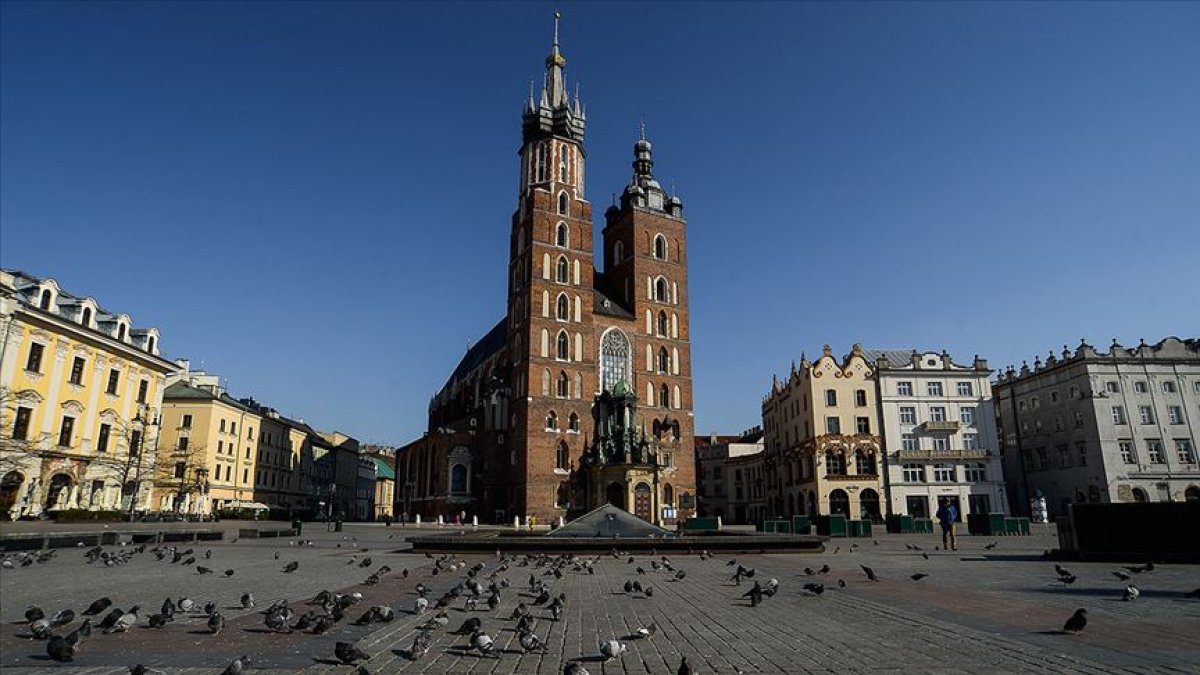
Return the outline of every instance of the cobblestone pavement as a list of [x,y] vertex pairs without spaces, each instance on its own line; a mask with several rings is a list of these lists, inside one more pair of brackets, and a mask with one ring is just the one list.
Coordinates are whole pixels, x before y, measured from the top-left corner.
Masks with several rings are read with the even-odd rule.
[[[684,655],[698,673],[903,672],[1200,672],[1200,600],[1184,599],[1184,592],[1200,587],[1200,566],[1164,565],[1133,578],[1143,593],[1136,602],[1121,601],[1122,583],[1110,573],[1121,566],[1107,563],[1062,563],[1078,577],[1074,585],[1063,584],[1040,552],[1054,545],[1050,534],[992,539],[961,537],[959,552],[937,552],[931,535],[884,535],[872,539],[834,540],[825,554],[720,554],[702,562],[698,554],[670,558],[688,576],[680,582],[650,568],[650,555],[636,555],[633,564],[601,554],[593,575],[566,569],[562,579],[538,576],[568,598],[563,620],[553,623],[545,609],[535,608],[536,634],[549,645],[544,652],[522,654],[508,617],[527,589],[529,573],[541,575],[546,568],[512,566],[503,576],[512,580],[497,610],[464,611],[461,599],[449,609],[451,630],[469,616],[478,616],[498,647],[498,659],[465,654],[467,639],[439,629],[425,658],[409,662],[405,653],[425,616],[410,615],[417,582],[431,586],[435,597],[462,579],[462,569],[433,576],[433,559],[404,551],[401,529],[349,524],[344,535],[310,532],[314,547],[295,547],[286,540],[250,540],[193,546],[199,554],[211,547],[210,576],[142,554],[127,565],[103,569],[84,565],[81,550],[63,549],[52,562],[0,572],[0,652],[3,672],[116,673],[137,662],[167,672],[217,673],[235,656],[249,654],[258,672],[353,673],[332,658],[335,641],[354,641],[373,657],[365,665],[373,673],[560,673],[567,660],[577,659],[592,673],[674,673]],[[125,609],[136,602],[154,613],[166,596],[217,601],[230,623],[221,636],[208,636],[200,614],[180,619],[161,630],[139,627],[121,635],[94,635],[70,665],[47,661],[44,642],[28,640],[22,612],[32,602],[50,613],[69,606],[78,612],[103,594]],[[303,613],[306,601],[322,589],[363,592],[365,600],[349,613],[352,619],[372,604],[388,604],[398,609],[396,621],[362,628],[341,623],[327,635],[267,633],[258,610],[241,610],[236,599],[246,590],[254,591],[259,608],[285,597]],[[734,586],[729,558],[756,569],[755,580],[779,579],[780,592],[753,609],[743,596],[751,581]],[[599,658],[598,641],[624,637],[652,621],[659,629],[651,639],[626,639],[626,654],[605,663]],[[1088,608],[1089,624],[1080,635],[1059,634],[1064,620],[1079,607]],[[393,569],[377,586],[359,586],[369,573],[385,563]],[[653,597],[622,591],[626,579],[653,586]],[[485,574],[497,567],[495,555],[467,555],[465,563],[486,562]],[[828,590],[817,597],[801,589],[809,581],[823,582]],[[873,567],[881,581],[870,583],[858,565]],[[301,562],[295,575],[279,571],[292,559]],[[827,564],[831,572],[809,576],[803,570]],[[237,571],[231,579],[220,576],[227,567]],[[918,581],[909,579],[917,571],[930,575]],[[371,556],[368,569],[355,562]]]

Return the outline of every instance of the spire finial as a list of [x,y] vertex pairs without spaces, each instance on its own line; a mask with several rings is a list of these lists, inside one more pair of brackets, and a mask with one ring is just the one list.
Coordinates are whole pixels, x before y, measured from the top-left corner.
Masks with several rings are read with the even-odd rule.
[[640,116],[639,136],[640,140],[646,140],[644,115]]
[[561,12],[555,10],[554,19],[554,34],[553,45],[557,47],[559,40],[559,24],[561,16]]

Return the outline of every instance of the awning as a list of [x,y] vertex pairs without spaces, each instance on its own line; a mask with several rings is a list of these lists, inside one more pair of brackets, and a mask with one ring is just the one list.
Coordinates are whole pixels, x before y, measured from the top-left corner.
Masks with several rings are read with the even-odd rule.
[[226,506],[226,508],[259,510],[270,510],[269,506],[259,502],[233,501]]

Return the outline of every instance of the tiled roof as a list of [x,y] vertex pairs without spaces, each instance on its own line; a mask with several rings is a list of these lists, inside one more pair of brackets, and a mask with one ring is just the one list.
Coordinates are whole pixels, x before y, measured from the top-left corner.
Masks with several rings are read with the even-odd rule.
[[471,347],[460,361],[447,382],[447,386],[455,381],[464,377],[487,359],[505,346],[506,342],[506,319],[501,319],[485,336]]
[[886,358],[890,367],[902,367],[912,364],[912,355],[915,350],[886,350],[864,349],[862,352],[863,356],[869,363],[873,364],[880,358]]

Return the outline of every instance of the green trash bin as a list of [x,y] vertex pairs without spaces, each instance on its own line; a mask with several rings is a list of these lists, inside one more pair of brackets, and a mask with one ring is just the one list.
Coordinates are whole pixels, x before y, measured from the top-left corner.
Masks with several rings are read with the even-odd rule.
[[808,516],[797,515],[792,517],[792,532],[795,534],[800,534],[807,535],[811,533],[811,523]]
[[820,516],[817,520],[817,530],[819,534],[831,537],[846,537],[848,534],[847,518],[843,515],[837,514],[826,516]]
[[1025,535],[1030,535],[1031,533],[1030,518],[1020,517],[1018,519],[1017,517],[1020,534]]
[[1005,518],[1005,534],[1011,536],[1020,534],[1020,526],[1019,519],[1014,517],[1009,518]]
[[858,538],[863,536],[862,531],[862,525],[863,521],[859,520],[848,520],[848,532],[849,536]]
[[873,522],[868,519],[863,519],[860,521],[861,525],[861,536],[864,537],[869,538],[873,536]]

